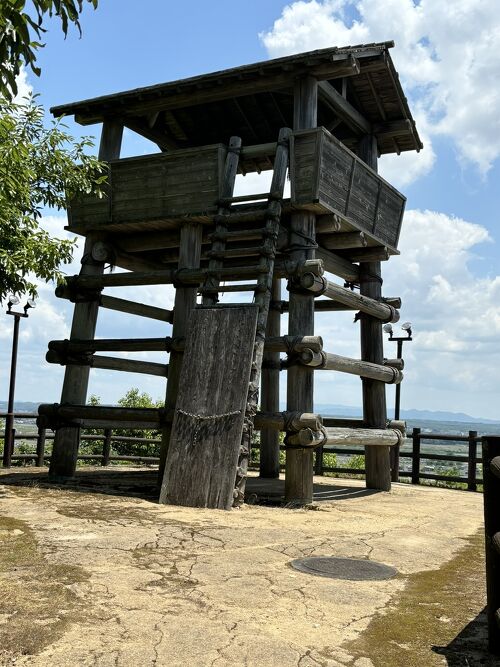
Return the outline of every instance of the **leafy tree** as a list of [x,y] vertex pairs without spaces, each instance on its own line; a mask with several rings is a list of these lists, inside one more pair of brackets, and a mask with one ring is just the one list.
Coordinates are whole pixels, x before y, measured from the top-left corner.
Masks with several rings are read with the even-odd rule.
[[19,104],[0,98],[0,301],[9,293],[17,294],[28,293],[35,296],[37,291],[33,277],[46,281],[62,278],[60,264],[71,261],[73,241],[52,238],[39,224],[43,207],[50,207],[60,210],[66,206],[66,198],[82,193],[100,193],[100,187],[106,178],[103,166],[96,158],[86,155],[85,150],[94,144],[88,137],[77,142],[65,130],[64,126],[54,120],[49,128],[43,126],[43,109],[33,98]]
[[[112,449],[115,454],[135,456],[159,456],[160,448],[159,442],[154,442],[159,439],[161,435],[159,430],[141,429],[113,429],[113,435],[142,438],[152,441],[150,442],[137,442],[139,443],[114,441],[112,444]],[[138,388],[131,388],[118,401],[118,405],[122,407],[137,408],[163,408],[164,404],[161,400],[154,401],[152,397],[145,392],[140,392]],[[101,453],[102,449],[102,442],[85,443],[85,452],[94,454]],[[102,435],[102,429],[86,429],[84,433],[90,435]],[[92,394],[88,402],[91,405],[100,405],[100,398]]]
[[53,16],[60,18],[62,31],[66,37],[70,23],[74,25],[81,34],[79,16],[83,9],[85,1],[89,3],[96,9],[98,4],[98,0],[30,0],[28,12],[26,10],[26,0],[1,0],[0,5],[0,95],[9,98],[17,93],[16,77],[19,73],[23,64],[30,67],[36,75],[40,76],[40,69],[36,65],[37,50],[44,45],[39,41],[46,31],[43,25],[44,20]]

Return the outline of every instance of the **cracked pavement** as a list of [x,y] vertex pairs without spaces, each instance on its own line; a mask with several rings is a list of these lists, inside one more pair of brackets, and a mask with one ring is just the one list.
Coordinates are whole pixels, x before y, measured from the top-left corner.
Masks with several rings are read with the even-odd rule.
[[[482,495],[451,490],[395,485],[390,493],[339,495],[339,499],[320,502],[319,511],[286,509],[254,505],[230,512],[158,505],[145,499],[38,485],[34,474],[31,484],[12,485],[17,471],[2,471],[1,515],[22,523],[34,535],[40,557],[47,563],[82,567],[87,576],[71,583],[61,582],[86,612],[65,625],[64,631],[30,655],[0,653],[1,665],[67,666],[165,666],[224,667],[244,665],[250,667],[376,667],[371,655],[354,656],[351,645],[367,628],[371,620],[396,599],[406,585],[409,576],[427,570],[435,570],[451,559],[482,526]],[[372,559],[397,568],[399,576],[385,581],[344,581],[306,575],[290,568],[290,560],[310,556],[336,556]],[[355,490],[364,485],[356,480],[332,480],[317,478],[318,482]],[[2,614],[0,601],[0,645],[3,624],[16,623],[14,614]],[[13,569],[0,569],[0,583],[7,583]],[[28,596],[31,572],[22,575]],[[15,539],[0,530],[0,540]],[[29,471],[20,472],[29,482]]]

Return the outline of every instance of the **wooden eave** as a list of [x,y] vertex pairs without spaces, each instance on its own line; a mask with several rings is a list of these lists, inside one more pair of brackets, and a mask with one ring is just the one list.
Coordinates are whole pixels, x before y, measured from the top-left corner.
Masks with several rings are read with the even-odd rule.
[[[318,107],[318,123],[328,128],[335,127],[334,134],[348,145],[355,143],[360,135],[369,130],[377,135],[380,154],[422,149],[422,144],[389,52],[392,41],[373,44],[330,48],[289,56],[176,81],[54,107],[50,110],[56,116],[70,115],[83,125],[98,123],[110,118],[118,119],[126,126],[156,143],[163,150],[179,149],[227,141],[230,135],[241,136],[245,145],[275,141],[279,128],[285,125],[293,126],[293,86],[297,77],[307,75],[315,76],[331,94],[320,91]],[[345,94],[344,104],[333,104],[331,97],[341,97]]]

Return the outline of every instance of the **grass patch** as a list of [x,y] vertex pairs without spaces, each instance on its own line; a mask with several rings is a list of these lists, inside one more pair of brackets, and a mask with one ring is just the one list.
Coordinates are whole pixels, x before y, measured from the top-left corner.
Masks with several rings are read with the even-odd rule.
[[[483,608],[485,603],[483,535],[478,533],[453,558],[438,569],[420,572],[409,576],[407,585],[384,611],[373,618],[365,632],[344,647],[357,658],[365,656],[369,657],[375,667],[431,667],[445,664],[456,665],[497,664],[484,662],[486,653],[478,659],[462,653],[464,647],[458,645],[457,636]],[[443,656],[451,661],[445,663]],[[456,663],[457,654],[461,661]]]
[[64,634],[69,625],[85,618],[85,602],[75,594],[72,585],[87,580],[89,575],[83,568],[72,565],[48,563],[39,549],[34,533],[25,522],[0,515],[0,664],[11,664],[12,660],[21,655],[35,655],[48,645],[54,642]]

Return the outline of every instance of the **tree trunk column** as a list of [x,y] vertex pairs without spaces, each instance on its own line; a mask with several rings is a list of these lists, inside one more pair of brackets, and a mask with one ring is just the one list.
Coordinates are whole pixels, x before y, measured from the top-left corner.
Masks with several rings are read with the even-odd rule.
[[[288,448],[286,454],[285,498],[288,503],[305,505],[312,502],[313,492],[314,450],[305,448]],[[304,366],[296,365],[289,368],[287,374],[287,411],[313,412],[314,371]],[[290,259],[299,261],[314,258],[315,230],[316,215],[308,212],[298,212],[291,215],[290,232]],[[313,128],[317,126],[317,79],[308,76],[297,80],[294,91],[294,130]],[[289,318],[288,333],[292,336],[314,335],[314,296],[291,292],[289,299]]]
[[[264,478],[278,478],[280,470],[279,456],[280,452],[280,431],[262,428],[260,432],[260,476]],[[269,368],[263,367],[261,373],[261,411],[275,413],[279,412],[279,400],[280,372],[279,368]],[[279,337],[281,333],[280,323],[281,317],[280,311],[271,307],[268,317],[266,332],[266,337]],[[281,298],[281,280],[274,277],[272,287],[271,300],[278,302]],[[280,359],[280,352],[264,352],[263,361],[278,366]]]
[[[385,382],[377,380],[362,378],[363,394],[363,417],[365,426],[382,429],[386,427],[387,420]],[[366,487],[388,491],[391,487],[390,447],[365,447]],[[361,359],[375,363],[383,364],[383,344],[382,325],[380,320],[364,314],[360,320],[361,332]],[[380,262],[361,263],[361,294],[373,298],[381,297],[382,286]]]
[[[203,230],[201,224],[188,223],[181,226],[180,237],[179,259],[178,268],[199,268],[200,264],[202,237]],[[198,288],[194,287],[177,287],[175,292],[172,337],[186,337],[187,330],[190,313],[195,308]],[[165,408],[173,410],[176,404],[183,357],[183,352],[171,351],[169,361]],[[163,427],[158,480],[160,485],[163,479],[165,466],[171,434],[172,423]]]
[[[80,427],[71,425],[57,429],[54,440],[49,469],[49,480],[57,482],[63,482],[73,477],[76,469],[77,460],[80,437]],[[70,365],[66,366],[61,399],[61,404],[86,404],[90,367],[85,366]],[[98,300],[75,304],[71,330],[70,339],[93,339],[95,335],[99,305]],[[123,130],[123,125],[114,121],[105,121],[103,124],[98,157],[101,160],[119,159]],[[92,249],[96,241],[101,239],[101,235],[89,234],[86,239],[80,275],[94,276],[104,274],[104,261],[97,261],[92,258]]]
[[[363,392],[363,412],[364,424],[369,427],[378,428],[386,428],[387,417],[385,383],[381,381],[363,378],[362,382]],[[365,447],[366,487],[387,491],[391,489],[391,478],[390,447]],[[360,321],[361,351],[362,360],[384,365],[382,321],[362,313]],[[360,263],[360,294],[379,300],[382,294],[381,261]],[[358,146],[357,154],[369,166],[377,172],[377,158],[378,154],[376,138],[371,135],[365,135]]]

